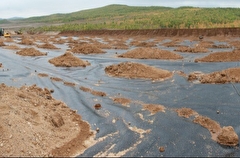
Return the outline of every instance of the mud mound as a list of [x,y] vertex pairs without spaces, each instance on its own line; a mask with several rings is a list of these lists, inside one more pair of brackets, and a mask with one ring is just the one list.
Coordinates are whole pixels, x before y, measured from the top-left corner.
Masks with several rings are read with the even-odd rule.
[[89,88],[81,86],[80,89],[85,92],[88,92],[96,96],[103,96],[101,97],[106,96],[106,93],[98,91],[93,90]]
[[131,102],[131,100],[126,98],[113,98],[113,101],[116,103],[118,103],[126,106],[127,105]]
[[8,45],[3,47],[5,49],[10,49],[15,50],[22,49],[16,45]]
[[76,57],[70,52],[66,52],[66,53],[58,57],[56,57],[52,59],[49,60],[49,64],[50,63],[58,67],[77,67],[81,66],[82,67],[87,67],[85,66],[90,65],[90,63],[86,61],[84,61]]
[[104,51],[97,47],[91,44],[83,44],[79,45],[75,45],[72,49],[69,50],[74,53],[90,54],[96,54],[105,53]]
[[54,77],[50,77],[51,80],[54,81],[58,81],[56,82],[64,81],[60,78]]
[[52,49],[60,49],[58,48],[52,44],[48,43],[44,43],[46,44],[38,45],[36,46],[39,48]]
[[24,48],[20,50],[21,51],[16,52],[16,54],[24,56],[42,56],[47,55],[47,53],[43,53],[38,50],[37,50],[33,48]]
[[156,43],[154,42],[147,42],[141,41],[143,42],[139,41],[133,41],[129,44],[132,46],[141,47],[156,47]]
[[158,112],[165,112],[165,107],[163,105],[153,104],[143,104],[143,109],[147,110],[151,112],[151,114],[156,114]]
[[238,136],[234,130],[232,126],[225,127],[221,128],[220,124],[217,122],[205,116],[202,116],[200,115],[195,111],[189,108],[180,108],[182,109],[177,109],[176,111],[178,114],[178,116],[188,118],[193,115],[194,115],[195,118],[194,118],[193,122],[198,124],[209,130],[210,133],[212,137],[212,139],[220,144],[228,146],[237,146],[238,144],[239,139]]
[[182,59],[183,57],[179,55],[166,50],[161,50],[157,48],[137,48],[133,50],[132,50],[118,56],[119,57],[127,58],[144,59],[158,59],[173,60]]
[[233,82],[236,83],[240,83],[240,68],[230,68],[228,69],[208,74],[199,75],[201,76],[194,78],[196,79],[200,79],[198,80],[202,83],[216,83],[221,84]]
[[180,42],[177,38],[176,40],[173,40],[169,42],[164,43],[161,45],[168,47],[179,47],[180,46]]
[[89,124],[81,120],[81,117],[72,110],[67,107],[67,105],[60,101],[53,99],[48,89],[44,88],[45,89],[40,88],[35,85],[29,87],[25,86],[19,88],[9,87],[2,83],[0,86],[0,120],[1,118],[0,127],[1,134],[0,137],[0,155],[4,157],[41,157],[58,156],[56,157],[64,156],[68,157],[71,156],[75,156],[83,152],[88,146],[85,142],[87,140],[93,135],[90,131],[90,127]]
[[230,52],[219,52],[210,54],[204,57],[199,59],[195,59],[195,62],[233,62],[240,61],[240,50],[236,50],[236,48],[234,51]]
[[124,63],[117,64],[115,65],[111,65],[105,68],[105,73],[106,73],[111,76],[115,77],[134,78],[139,78],[157,80],[162,80],[167,79],[172,77],[173,73],[166,70],[159,69],[148,65],[137,63],[128,62],[124,62]]
[[205,53],[209,51],[209,50],[203,47],[199,46],[193,47],[181,46],[174,50],[175,51],[182,52],[197,53]]

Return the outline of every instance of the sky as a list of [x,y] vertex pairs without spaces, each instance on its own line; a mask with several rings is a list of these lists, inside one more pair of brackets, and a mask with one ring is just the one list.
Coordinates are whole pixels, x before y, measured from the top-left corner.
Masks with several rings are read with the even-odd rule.
[[240,0],[1,0],[0,11],[0,18],[24,17],[24,18],[36,16],[40,16],[53,14],[58,13],[69,13],[77,11],[95,8],[101,7],[112,4],[122,4],[132,6],[163,6],[176,8],[182,6],[206,7],[225,7],[240,8]]

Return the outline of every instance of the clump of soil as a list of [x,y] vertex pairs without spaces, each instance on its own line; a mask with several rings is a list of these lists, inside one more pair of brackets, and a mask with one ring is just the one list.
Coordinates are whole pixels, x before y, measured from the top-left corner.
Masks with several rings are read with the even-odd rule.
[[24,56],[42,56],[47,55],[47,53],[43,53],[38,50],[37,50],[34,48],[24,48],[20,50],[21,51],[16,52],[16,54]]
[[46,44],[38,45],[37,46],[38,48],[42,48],[51,49],[60,49],[58,48],[52,44],[48,43],[44,43]]
[[50,75],[43,73],[39,73],[38,76],[41,77],[48,77]]
[[74,47],[69,50],[74,53],[89,54],[98,54],[105,53],[105,51],[104,51],[92,44],[88,44],[86,43],[84,44],[72,46]]
[[201,41],[196,45],[200,47],[211,48],[213,47],[214,43],[213,41]]
[[34,45],[35,43],[27,37],[23,37],[21,42],[18,44],[29,45]]
[[22,49],[16,45],[8,45],[3,47],[5,49],[10,49],[15,50]]
[[60,78],[54,77],[50,77],[51,80],[54,81],[58,81],[56,82],[64,81]]
[[89,65],[90,65],[90,63],[86,61],[84,61],[76,57],[70,52],[67,51],[66,53],[58,57],[56,57],[52,59],[49,60],[49,64],[50,63],[58,67],[77,67],[82,66],[80,67],[85,67]]
[[175,51],[182,52],[197,53],[204,53],[208,52],[208,49],[205,48],[200,46],[193,47],[181,46],[174,50]]
[[143,108],[146,110],[150,111],[152,115],[153,114],[156,114],[158,112],[165,112],[165,107],[163,105],[153,104],[143,104]]
[[68,108],[66,104],[60,101],[53,99],[48,89],[44,88],[45,89],[40,88],[35,85],[31,86],[24,86],[20,88],[9,87],[4,84],[0,84],[0,120],[1,118],[0,127],[1,134],[0,137],[0,155],[4,157],[43,157],[56,156],[56,157],[67,156],[65,157],[80,155],[88,146],[86,142],[93,135],[90,131],[90,127],[88,123],[84,122],[79,115],[69,108]]
[[195,62],[233,62],[240,61],[240,50],[234,49],[236,50],[234,50],[231,52],[218,52],[210,54],[204,57],[199,59],[195,59]]
[[82,91],[91,93],[93,95],[98,96],[102,96],[102,97],[106,96],[106,93],[105,92],[97,91],[91,89],[86,87],[81,86],[80,88]]
[[106,73],[111,76],[115,77],[134,78],[140,78],[156,80],[162,80],[167,79],[172,77],[173,73],[169,71],[157,68],[147,65],[138,63],[128,62],[124,62],[119,64],[113,65],[111,65],[105,68],[105,73]]
[[133,50],[132,50],[118,56],[119,57],[127,58],[144,59],[163,59],[168,60],[172,59],[173,60],[182,59],[183,57],[179,55],[166,50],[161,50],[157,48],[137,48]]
[[64,81],[64,85],[70,86],[73,87],[76,85],[75,83]]
[[217,122],[207,117],[199,115],[197,112],[189,108],[180,108],[182,109],[177,109],[176,111],[178,114],[178,116],[188,118],[193,115],[195,116],[193,122],[199,124],[205,128],[208,129],[212,137],[212,139],[220,144],[228,146],[237,146],[238,144],[239,139],[238,136],[234,130],[232,126],[225,127],[221,128],[220,124]]
[[0,64],[0,68],[3,66],[1,62]]
[[0,41],[0,47],[5,46],[6,46],[3,41]]
[[161,44],[164,46],[169,47],[179,47],[180,45],[179,40],[174,40],[172,41]]
[[110,48],[115,49],[129,49],[129,47],[124,43],[122,42],[124,41],[112,41],[108,44],[111,44],[112,47]]
[[176,111],[178,114],[178,116],[186,118],[188,118],[193,115],[196,115],[197,113],[197,112],[189,108],[179,108],[181,109],[177,109]]
[[131,101],[130,99],[124,98],[113,98],[113,100],[116,104],[117,103],[124,105],[128,105]]
[[188,80],[190,81],[194,80],[198,80],[202,83],[214,83],[221,84],[233,82],[236,83],[240,83],[240,68],[230,68],[228,69],[211,73],[207,74],[198,74],[198,75],[193,73],[189,75]]
[[156,47],[156,43],[154,42],[147,42],[141,41],[143,42],[139,41],[133,41],[129,44],[132,46],[141,47]]
[[101,104],[97,103],[99,104],[95,104],[94,107],[96,110],[102,109],[100,108],[102,107]]

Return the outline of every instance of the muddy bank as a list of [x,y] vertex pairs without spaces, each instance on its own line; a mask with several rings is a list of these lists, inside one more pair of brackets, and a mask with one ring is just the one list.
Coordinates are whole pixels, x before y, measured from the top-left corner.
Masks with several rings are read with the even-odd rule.
[[39,157],[48,156],[75,156],[83,152],[87,148],[86,141],[94,135],[90,130],[89,124],[83,121],[79,115],[74,111],[68,108],[66,104],[53,98],[52,97],[50,92],[47,88],[41,89],[35,85],[31,86],[23,86],[20,88],[9,87],[4,84],[0,84],[0,119],[1,117],[0,128],[1,133],[0,138],[0,155],[8,157],[11,156],[21,156],[26,157],[41,156]]
[[166,50],[161,50],[157,48],[137,48],[133,50],[132,50],[120,55],[118,55],[118,57],[127,58],[144,59],[156,59],[173,60],[182,59],[183,57],[179,55]]
[[138,35],[151,36],[163,36],[167,37],[178,36],[194,36],[198,37],[199,35],[206,36],[233,36],[238,37],[240,34],[240,28],[213,28],[211,29],[162,29],[136,30],[99,30],[79,31],[64,31],[59,34],[62,35],[109,35],[114,36],[125,35],[134,36]]
[[67,51],[66,53],[62,55],[49,60],[49,64],[50,63],[58,67],[85,67],[89,65],[90,65],[90,63],[86,61],[84,61],[76,57],[70,52]]
[[155,80],[161,80],[168,79],[172,77],[173,73],[169,71],[160,69],[148,65],[137,63],[129,62],[126,62],[118,64],[114,65],[111,65],[105,68],[105,73],[111,76],[115,77],[134,78],[150,79]]

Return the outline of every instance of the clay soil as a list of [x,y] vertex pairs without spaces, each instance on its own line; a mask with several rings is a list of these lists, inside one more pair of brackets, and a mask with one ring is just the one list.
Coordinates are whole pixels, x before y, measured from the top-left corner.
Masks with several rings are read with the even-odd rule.
[[240,61],[240,50],[238,49],[236,49],[230,52],[218,52],[210,54],[204,57],[199,59],[195,59],[195,62],[233,62]]
[[132,50],[120,55],[118,55],[118,57],[127,58],[144,59],[156,59],[173,60],[182,59],[183,57],[179,55],[166,50],[161,50],[157,48],[137,48],[133,50]]
[[206,83],[205,84],[209,83],[216,84],[214,83],[221,84],[234,82],[232,83],[240,83],[240,68],[238,67],[236,68],[231,68],[224,70],[211,73],[207,74],[199,74],[193,73],[189,74],[188,79],[189,81],[198,80],[202,83]]
[[50,63],[58,67],[85,67],[89,65],[90,65],[90,63],[86,61],[84,61],[79,58],[75,57],[72,53],[67,51],[66,53],[58,57],[56,57],[54,58],[49,60]]
[[93,134],[90,130],[89,124],[81,120],[81,117],[74,111],[68,108],[66,104],[53,98],[52,97],[49,90],[45,88],[44,89],[40,88],[35,85],[31,86],[23,86],[20,88],[9,87],[4,84],[0,84],[0,116],[1,120],[0,125],[0,129],[1,133],[0,138],[0,155],[4,157],[14,156],[15,157],[31,157],[35,156],[39,157],[48,156],[75,156],[83,152],[87,147],[86,142]]
[[16,54],[23,56],[42,56],[47,55],[47,53],[43,53],[38,50],[37,50],[33,48],[25,48],[21,49],[21,50],[16,52]]
[[111,76],[115,77],[134,78],[139,78],[157,80],[161,80],[168,79],[172,77],[173,73],[169,71],[157,68],[147,65],[138,63],[128,62],[124,62],[119,64],[113,65],[111,65],[105,68],[105,73],[106,73]]

